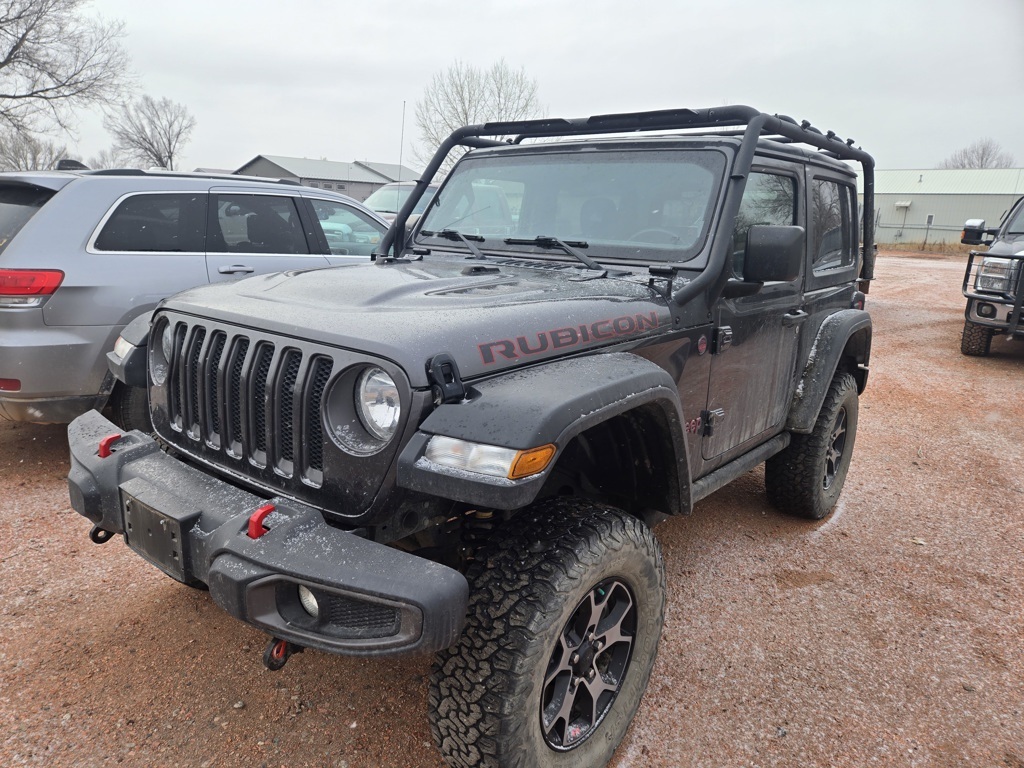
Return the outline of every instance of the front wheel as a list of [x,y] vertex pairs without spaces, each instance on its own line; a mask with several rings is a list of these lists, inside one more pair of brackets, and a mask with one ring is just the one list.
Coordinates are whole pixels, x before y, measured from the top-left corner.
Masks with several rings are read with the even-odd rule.
[[647,526],[621,511],[572,497],[543,501],[518,515],[498,533],[468,572],[472,588],[466,627],[458,644],[438,654],[432,672],[429,693],[431,730],[448,765],[463,768],[471,766],[541,768],[605,766],[623,737],[647,685],[660,639],[665,599],[664,567],[659,545]]
[[152,431],[148,405],[148,391],[144,388],[127,386],[119,382],[115,386],[108,402],[111,409],[112,421],[124,431],[138,430],[147,433]]
[[986,356],[990,353],[991,342],[994,335],[994,329],[965,320],[961,341],[961,353],[966,356]]
[[845,482],[853,451],[858,419],[858,390],[854,377],[848,373],[839,373],[833,378],[811,434],[794,434],[788,447],[768,460],[765,466],[765,480],[769,501],[783,512],[812,519],[821,519],[830,513],[837,502]]

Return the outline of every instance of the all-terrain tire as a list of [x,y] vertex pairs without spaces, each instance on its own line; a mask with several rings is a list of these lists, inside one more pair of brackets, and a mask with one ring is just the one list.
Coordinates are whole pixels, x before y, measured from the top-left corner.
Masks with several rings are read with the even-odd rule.
[[110,397],[108,403],[111,410],[111,417],[113,422],[122,429],[126,431],[137,430],[147,433],[152,432],[148,403],[148,391],[144,388],[126,386],[118,381]]
[[436,655],[428,691],[432,735],[448,764],[457,768],[480,766],[487,768],[598,768],[605,765],[623,737],[647,685],[660,638],[665,602],[664,566],[659,545],[647,526],[619,510],[579,499],[562,497],[535,504],[497,531],[467,573],[472,588],[466,626],[458,644]]
[[965,320],[961,341],[961,351],[963,355],[984,357],[990,353],[991,342],[994,335],[994,329],[979,325],[970,321]]
[[830,384],[812,432],[808,434],[794,434],[788,447],[768,460],[765,466],[765,481],[769,501],[782,512],[812,519],[821,519],[830,513],[837,502],[846,478],[854,446],[858,417],[858,390],[854,377],[848,373],[837,373]]

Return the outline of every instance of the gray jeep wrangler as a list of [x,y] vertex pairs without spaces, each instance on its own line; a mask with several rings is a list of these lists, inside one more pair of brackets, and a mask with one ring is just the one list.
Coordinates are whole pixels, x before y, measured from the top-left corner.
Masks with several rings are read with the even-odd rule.
[[[150,319],[126,329],[111,363],[122,382],[148,385],[153,434],[120,431],[95,411],[70,426],[72,505],[93,523],[94,542],[121,534],[130,548],[175,579],[203,588],[222,609],[271,635],[263,661],[276,670],[299,648],[361,655],[436,652],[428,693],[432,732],[445,759],[453,766],[601,766],[609,760],[641,701],[659,645],[665,599],[664,564],[652,528],[764,462],[767,499],[784,512],[819,520],[833,510],[848,474],[873,331],[863,300],[872,272],[873,161],[867,153],[804,122],[735,106],[468,126],[453,133],[440,148],[368,265],[284,273],[187,291],[163,302]],[[407,231],[408,216],[451,149],[469,147],[416,224]],[[844,159],[861,163],[865,181],[864,248],[858,246],[856,177]]]
[[1024,196],[1016,201],[997,228],[986,228],[984,219],[972,219],[965,223],[961,242],[970,245],[987,245],[988,251],[971,251],[965,273],[962,291],[967,300],[961,343],[962,354],[970,356],[988,356],[994,335],[1005,335],[1008,340],[1024,340],[1024,324],[1022,320],[1022,306],[1024,298]]

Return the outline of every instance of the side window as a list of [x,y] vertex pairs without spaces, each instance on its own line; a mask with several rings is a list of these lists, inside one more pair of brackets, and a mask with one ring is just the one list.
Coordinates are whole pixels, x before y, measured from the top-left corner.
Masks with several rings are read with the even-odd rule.
[[733,238],[733,272],[738,277],[742,278],[747,235],[750,225],[769,225],[790,226],[796,223],[796,181],[791,177],[774,174],[754,172],[749,175],[737,216]]
[[333,201],[314,199],[311,202],[329,247],[330,253],[337,255],[369,255],[380,240],[386,227],[352,208]]
[[102,251],[192,252],[201,253],[205,251],[206,193],[186,193],[182,194],[139,194],[125,199],[119,204],[98,235],[94,244],[95,249]]
[[290,197],[267,195],[235,194],[218,194],[213,197],[215,219],[211,232],[209,246],[209,252],[230,252],[268,254],[309,254],[310,252],[297,211],[295,200]]
[[811,232],[812,240],[812,269],[815,275],[831,270],[851,266],[854,262],[854,252],[852,218],[851,188],[830,180],[814,179],[812,190]]

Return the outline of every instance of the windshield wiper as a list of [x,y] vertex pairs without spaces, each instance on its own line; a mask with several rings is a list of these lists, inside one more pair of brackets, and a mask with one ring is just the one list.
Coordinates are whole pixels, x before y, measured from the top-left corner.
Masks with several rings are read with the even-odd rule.
[[538,236],[534,238],[505,238],[503,242],[510,245],[534,245],[545,248],[555,247],[560,249],[565,253],[575,258],[592,270],[607,272],[602,266],[577,248],[590,247],[586,241],[563,241],[556,237],[550,236]]
[[419,233],[429,237],[433,236],[458,241],[462,241],[472,253],[474,258],[481,259],[486,259],[485,254],[475,245],[473,241],[483,242],[485,238],[479,235],[466,235],[454,229],[447,228],[436,232],[432,231],[423,230]]

